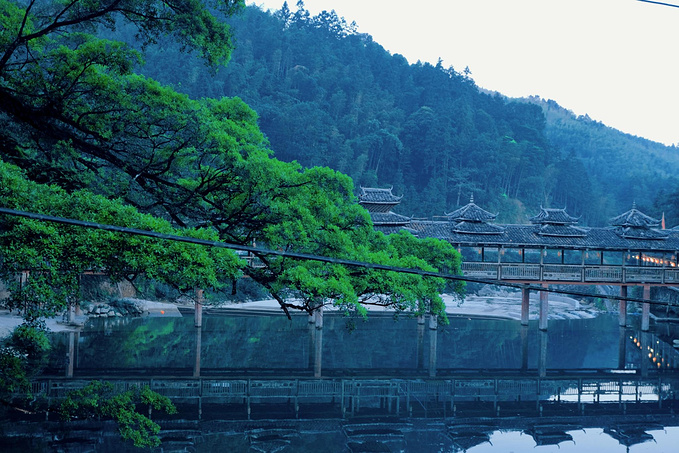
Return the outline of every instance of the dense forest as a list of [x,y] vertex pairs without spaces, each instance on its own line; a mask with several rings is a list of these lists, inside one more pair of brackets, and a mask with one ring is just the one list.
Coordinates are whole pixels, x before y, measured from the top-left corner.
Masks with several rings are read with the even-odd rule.
[[[656,217],[664,210],[670,224],[679,223],[679,210],[670,207],[677,184],[673,169],[678,167],[679,155],[676,149],[625,134],[585,117],[577,117],[554,102],[535,98],[514,100],[478,89],[469,71],[419,62],[410,65],[403,56],[390,54],[367,34],[357,34],[355,24],[350,24],[331,11],[312,16],[299,1],[294,12],[285,5],[280,11],[263,11],[253,5],[228,20],[234,32],[235,47],[230,64],[214,73],[190,56],[179,52],[179,45],[163,41],[147,49],[146,64],[140,71],[195,98],[229,96],[239,96],[259,114],[259,125],[279,160],[300,162],[304,167],[327,166],[351,176],[356,186],[394,186],[394,192],[404,196],[399,213],[427,217],[442,215],[467,202],[472,192],[478,204],[499,213],[499,222],[523,223],[541,207],[566,207],[571,214],[582,217],[581,225],[604,226],[608,219],[630,208],[633,203]],[[117,33],[133,42],[132,36],[120,29]]]

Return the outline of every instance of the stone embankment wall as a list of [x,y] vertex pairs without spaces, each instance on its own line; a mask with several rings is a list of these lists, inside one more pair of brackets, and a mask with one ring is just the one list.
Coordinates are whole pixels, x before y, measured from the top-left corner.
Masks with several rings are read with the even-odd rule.
[[140,316],[146,313],[140,304],[132,300],[121,299],[112,301],[106,303],[102,302],[83,302],[80,307],[82,314],[92,317],[111,317]]

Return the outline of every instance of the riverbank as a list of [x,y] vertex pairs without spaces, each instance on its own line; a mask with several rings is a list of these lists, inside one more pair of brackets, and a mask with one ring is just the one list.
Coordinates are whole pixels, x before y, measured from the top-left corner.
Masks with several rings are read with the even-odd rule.
[[[494,295],[476,296],[467,296],[463,302],[451,295],[442,295],[446,308],[446,312],[449,317],[465,317],[521,320],[521,298],[520,293],[499,293]],[[549,319],[582,319],[593,318],[601,312],[593,306],[584,304],[573,298],[557,295],[550,295],[549,304]],[[180,304],[142,300],[135,300],[143,312],[143,316],[176,317],[182,316],[180,308],[185,311],[194,309],[192,304]],[[268,312],[282,312],[277,301],[271,299],[266,300],[206,306],[205,310],[207,315],[212,311],[219,311],[242,310]],[[71,324],[60,318],[53,318],[46,321],[48,329],[55,332],[80,330],[87,319],[87,315],[76,316],[75,322]],[[0,310],[0,338],[7,337],[16,326],[21,324],[23,318],[6,310]],[[538,319],[539,313],[539,301],[536,293],[531,299],[530,304],[529,319],[534,320]],[[383,313],[391,310],[381,307],[369,307],[369,313]]]
[[[498,293],[492,295],[482,296],[474,295],[468,296],[462,302],[455,296],[443,294],[442,298],[446,306],[446,314],[450,317],[467,317],[521,320],[521,293]],[[601,312],[591,305],[583,304],[578,300],[564,296],[550,294],[549,305],[549,319],[584,319],[593,318]],[[253,310],[267,312],[281,310],[279,305],[274,299],[241,303],[226,304],[213,309],[220,310]],[[529,320],[537,320],[539,315],[539,297],[535,294],[531,295],[529,315]],[[391,311],[387,308],[368,306],[368,313],[381,313]],[[332,311],[332,306],[326,309]]]

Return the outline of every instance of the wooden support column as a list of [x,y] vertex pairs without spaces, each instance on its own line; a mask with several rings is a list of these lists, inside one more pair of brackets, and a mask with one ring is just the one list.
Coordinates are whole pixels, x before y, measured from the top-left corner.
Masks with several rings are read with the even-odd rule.
[[539,345],[538,368],[538,373],[539,377],[546,377],[547,361],[547,350],[548,336],[547,331],[543,330],[538,332],[539,338]]
[[618,369],[624,370],[626,365],[626,356],[627,334],[626,330],[624,326],[619,326],[619,344],[618,365]]
[[204,292],[201,288],[196,290],[195,304],[194,319],[194,323],[195,327],[202,327],[202,312],[203,298]]
[[[650,308],[650,304],[645,302],[642,305],[642,313],[641,330],[645,332],[649,330]],[[643,285],[643,300],[650,300],[650,285]]]
[[[627,323],[626,324],[627,316],[627,300],[619,300],[619,326],[626,327]],[[628,287],[624,285],[620,287],[620,296],[625,299],[628,295]]]
[[521,328],[521,371],[526,371],[528,367],[528,340],[529,336],[528,327],[524,325]]
[[312,370],[314,366],[315,344],[315,314],[309,314],[308,319],[309,344],[308,346],[309,356],[308,368]]
[[322,373],[322,354],[323,332],[323,308],[319,307],[315,312],[315,336],[314,340],[315,344],[314,365],[314,378],[320,378]]
[[201,369],[201,360],[202,338],[202,328],[199,326],[195,326],[195,357],[193,375],[194,378],[200,377]]
[[436,376],[437,354],[437,331],[438,323],[437,316],[433,314],[429,314],[429,336],[430,340],[429,361],[429,376],[432,377]]
[[[547,330],[548,324],[548,311],[549,305],[548,292],[544,291],[540,291],[540,295],[539,324],[539,330]],[[543,287],[547,288],[548,284],[542,284]]]
[[530,290],[527,288],[522,288],[521,292],[522,292],[521,316],[521,325],[525,326],[529,324],[529,310],[530,300],[529,302],[530,294]]
[[423,315],[417,316],[417,360],[416,369],[420,370],[424,369],[424,342],[425,324],[425,320]]
[[69,332],[69,344],[68,361],[66,371],[66,377],[71,378],[73,377],[76,351],[76,338],[75,340],[76,332]]

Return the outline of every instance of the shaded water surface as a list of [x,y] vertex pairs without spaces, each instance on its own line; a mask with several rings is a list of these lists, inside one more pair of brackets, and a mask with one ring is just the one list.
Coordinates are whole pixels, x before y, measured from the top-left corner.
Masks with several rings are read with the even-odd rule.
[[[195,328],[193,317],[154,317],[90,321],[83,332],[53,334],[54,347],[45,379],[51,390],[96,378],[150,383],[171,396],[181,410],[181,418],[162,420],[165,451],[292,452],[494,452],[675,452],[679,441],[677,389],[679,360],[676,350],[668,344],[676,335],[672,326],[657,326],[654,332],[641,333],[636,326],[620,329],[615,316],[602,316],[592,319],[551,321],[547,332],[514,321],[452,318],[449,325],[434,327],[426,320],[372,315],[367,321],[326,314],[321,330],[305,316],[260,315],[236,313],[203,316],[203,327]],[[52,424],[41,438],[16,437],[6,451],[73,451],[119,452],[132,449],[115,437],[115,426],[91,429],[75,424],[60,427]]]
[[534,324],[522,326],[516,321],[452,318],[449,324],[432,331],[427,322],[419,324],[416,319],[373,316],[366,321],[325,314],[323,330],[316,329],[306,316],[294,316],[292,321],[281,315],[257,315],[235,314],[230,316],[205,316],[202,328],[196,328],[192,317],[154,317],[89,321],[84,332],[54,334],[50,373],[62,375],[68,370],[69,346],[73,352],[72,362],[74,376],[122,374],[193,375],[198,357],[201,375],[233,374],[272,371],[304,376],[312,372],[315,360],[320,357],[323,376],[380,375],[407,376],[429,375],[432,367],[438,377],[469,370],[514,371],[544,370],[544,372],[623,369],[650,372],[679,368],[679,354],[657,334],[640,332],[637,328],[619,328],[616,317],[603,315],[592,319],[551,321],[547,332],[539,331]]

